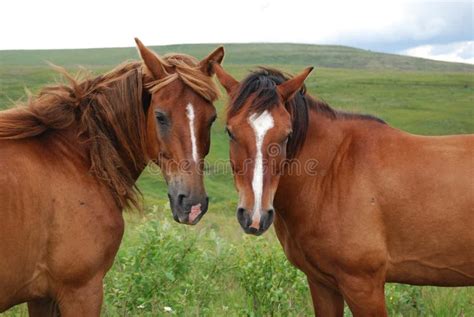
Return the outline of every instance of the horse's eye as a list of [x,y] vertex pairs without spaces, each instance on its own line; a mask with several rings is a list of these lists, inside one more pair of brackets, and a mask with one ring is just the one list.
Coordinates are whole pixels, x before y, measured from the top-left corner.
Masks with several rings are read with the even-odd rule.
[[167,118],[165,114],[158,112],[156,113],[155,114],[157,122],[161,125],[167,124]]
[[235,138],[231,131],[226,127],[226,133],[227,133],[230,140],[234,140]]

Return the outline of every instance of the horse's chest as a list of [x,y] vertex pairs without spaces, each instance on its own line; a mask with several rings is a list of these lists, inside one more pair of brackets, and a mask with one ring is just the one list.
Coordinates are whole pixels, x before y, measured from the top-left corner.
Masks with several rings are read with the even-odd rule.
[[293,238],[283,222],[281,220],[275,219],[275,230],[278,238],[282,246],[284,251],[287,258],[293,265],[302,270],[305,271],[305,267],[307,266],[305,253],[298,242],[298,241]]
[[327,265],[322,246],[318,245],[316,240],[307,235],[297,235],[285,226],[281,219],[279,222],[276,218],[275,225],[275,230],[288,260],[296,267],[302,271],[311,279],[317,280],[328,285],[334,285],[335,281],[330,273],[331,270],[327,267]]

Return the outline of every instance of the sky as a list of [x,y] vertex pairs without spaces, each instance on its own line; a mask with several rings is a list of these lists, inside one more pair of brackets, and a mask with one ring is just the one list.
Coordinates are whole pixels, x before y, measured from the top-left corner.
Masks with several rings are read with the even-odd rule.
[[97,0],[63,1],[49,0],[1,0],[0,5],[0,50],[15,49],[91,48],[100,47],[134,47],[133,37],[138,37],[147,45],[158,45],[192,43],[219,43],[279,42],[344,45],[382,52],[394,53],[433,59],[474,64],[474,1],[432,1],[358,0],[348,1],[328,0],[324,1],[312,0],[193,0],[189,1],[177,0],[117,0],[113,1]]

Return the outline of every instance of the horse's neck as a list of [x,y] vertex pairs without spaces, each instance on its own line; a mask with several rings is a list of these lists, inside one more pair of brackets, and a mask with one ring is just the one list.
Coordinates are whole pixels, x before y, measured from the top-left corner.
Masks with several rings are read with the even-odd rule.
[[338,158],[344,150],[344,146],[348,141],[349,134],[348,130],[349,122],[341,120],[334,120],[314,109],[310,109],[309,114],[309,121],[306,139],[297,158],[303,162],[317,160],[316,174],[312,171],[306,170],[299,179],[303,180],[308,177],[316,177],[320,180],[327,174],[331,166]]
[[[338,162],[343,159],[345,147],[350,138],[347,132],[347,123],[340,120],[334,120],[314,109],[309,109],[309,124],[305,142],[294,160],[298,166],[296,172],[292,171],[285,173],[281,176],[277,193],[275,199],[275,208],[281,211],[281,215],[285,214],[292,217],[297,206],[300,206],[299,201],[309,199],[315,202],[320,200],[323,194],[324,184],[333,176],[334,166]],[[296,168],[294,164],[289,164],[291,168]]]
[[[318,212],[321,207],[333,198],[339,196],[338,187],[349,181],[344,173],[349,165],[357,161],[357,149],[365,142],[398,132],[376,119],[368,117],[347,114],[330,111],[316,107],[310,107],[309,114],[309,124],[305,142],[295,159],[300,168],[299,172],[283,173],[280,180],[277,193],[275,197],[275,209],[281,209],[287,212],[287,216],[295,219],[288,219],[298,221],[298,212]],[[305,211],[303,206],[308,207]]]

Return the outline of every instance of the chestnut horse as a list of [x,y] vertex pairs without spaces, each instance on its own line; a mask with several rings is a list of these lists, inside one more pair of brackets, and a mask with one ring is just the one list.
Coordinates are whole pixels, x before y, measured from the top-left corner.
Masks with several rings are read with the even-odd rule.
[[395,129],[375,117],[337,111],[306,93],[303,84],[312,67],[291,79],[277,70],[262,69],[251,74],[240,83],[216,64],[216,76],[231,96],[226,126],[230,136],[230,154],[236,186],[240,197],[237,213],[238,219],[245,232],[259,235],[269,228],[274,217],[276,233],[290,262],[307,274],[315,311],[318,316],[343,316],[344,299],[355,316],[387,316],[384,295],[384,283],[391,282],[419,285],[460,286],[474,285],[474,135],[466,135],[435,137],[417,136]]
[[1,112],[0,117],[0,312],[18,303],[27,302],[30,316],[46,316],[59,313],[63,316],[99,316],[103,297],[103,277],[111,266],[120,244],[124,228],[122,209],[140,204],[135,182],[148,163],[152,161],[160,166],[167,182],[173,215],[176,221],[188,224],[196,224],[206,211],[208,202],[200,169],[209,150],[211,125],[217,114],[212,102],[218,97],[218,91],[212,79],[211,61],[221,63],[224,53],[222,46],[200,62],[190,56],[177,54],[159,57],[136,40],[139,51],[143,61],[126,63],[104,75],[81,81],[68,77],[70,84],[47,87],[25,105]]

